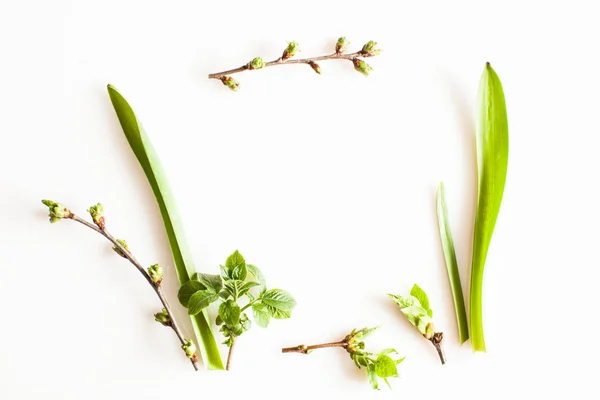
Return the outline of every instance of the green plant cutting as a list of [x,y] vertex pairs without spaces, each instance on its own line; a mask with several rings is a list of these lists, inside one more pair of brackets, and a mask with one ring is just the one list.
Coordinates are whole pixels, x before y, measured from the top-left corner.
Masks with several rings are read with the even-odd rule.
[[392,294],[387,295],[399,306],[401,311],[406,318],[425,338],[431,342],[436,349],[442,365],[447,361],[441,345],[443,338],[443,332],[435,332],[435,327],[433,323],[433,312],[430,306],[428,297],[424,290],[417,285],[415,283],[408,296],[404,296]]
[[[149,182],[156,199],[161,214],[171,250],[176,272],[181,285],[185,284],[196,272],[192,257],[186,241],[182,222],[179,216],[176,203],[159,159],[139,120],[130,105],[114,86],[108,84],[108,93],[124,133]],[[209,369],[223,370],[224,367],[216,340],[209,321],[208,313],[205,311],[191,316],[192,324],[205,366]]]
[[399,378],[397,367],[406,357],[393,359],[389,354],[398,354],[395,349],[386,349],[376,353],[369,352],[365,351],[365,344],[363,339],[379,328],[377,327],[359,329],[354,329],[340,341],[311,345],[300,345],[281,349],[283,353],[295,353],[308,354],[317,349],[335,347],[341,347],[345,349],[359,370],[365,367],[369,382],[373,389],[379,389],[379,379],[381,379],[391,388],[388,378]]
[[[251,308],[254,320],[260,327],[266,328],[271,319],[284,319],[289,318],[296,303],[292,296],[286,291],[279,289],[267,289],[265,278],[259,268],[246,262],[242,255],[236,250],[221,267],[221,275],[195,274],[192,279],[181,286],[178,295],[181,304],[188,309],[189,315],[196,315],[204,311],[212,303],[219,302],[218,313],[216,324],[221,327],[221,331],[226,338],[224,344],[230,348],[225,369],[230,370],[232,353],[237,339],[250,328],[250,320],[245,311]],[[250,293],[254,287],[256,292]]]

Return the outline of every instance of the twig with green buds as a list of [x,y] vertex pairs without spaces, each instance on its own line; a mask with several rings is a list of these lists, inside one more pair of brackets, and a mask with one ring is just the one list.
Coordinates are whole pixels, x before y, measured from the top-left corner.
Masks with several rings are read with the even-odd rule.
[[363,45],[362,50],[352,53],[345,54],[349,41],[344,37],[340,37],[337,42],[335,48],[335,52],[331,54],[312,58],[298,59],[293,58],[300,50],[297,42],[288,42],[288,45],[280,57],[272,61],[266,62],[261,58],[257,57],[240,67],[225,71],[214,73],[208,75],[209,79],[219,79],[226,86],[236,92],[239,88],[239,83],[228,75],[250,70],[256,70],[271,66],[295,64],[308,64],[317,74],[321,74],[321,68],[316,61],[339,59],[348,60],[352,62],[355,70],[366,76],[372,71],[372,67],[360,58],[372,57],[380,54],[383,50],[376,48],[377,43],[372,40]]
[[138,262],[131,252],[125,240],[114,238],[106,229],[103,206],[99,203],[89,208],[88,211],[94,223],[93,224],[83,219],[76,215],[63,205],[49,200],[41,200],[49,209],[50,222],[54,223],[62,219],[69,219],[78,222],[102,235],[112,243],[114,251],[122,257],[130,261],[140,272],[153,289],[159,298],[163,307],[162,311],[154,315],[156,321],[165,326],[171,327],[177,336],[182,345],[182,349],[190,360],[195,370],[199,370],[199,364],[194,343],[184,337],[182,331],[174,319],[172,318],[173,314],[163,292],[162,286],[163,270],[158,264],[153,265],[146,269]]
[[403,361],[404,357],[394,360],[388,355],[392,353],[398,354],[395,349],[386,349],[376,354],[364,351],[365,345],[363,339],[377,329],[378,327],[358,329],[354,329],[340,341],[307,346],[303,344],[296,346],[282,349],[282,353],[295,353],[308,354],[316,349],[332,347],[341,347],[345,349],[358,368],[365,367],[369,381],[373,389],[379,389],[379,385],[378,378],[382,378],[389,388],[388,378],[394,378],[398,377],[397,365]]
[[409,296],[404,296],[389,294],[388,295],[400,308],[403,314],[412,325],[428,340],[433,344],[436,350],[443,366],[447,361],[441,345],[443,338],[443,332],[435,332],[435,330],[432,318],[433,313],[430,307],[428,297],[424,290],[415,284],[412,289]]

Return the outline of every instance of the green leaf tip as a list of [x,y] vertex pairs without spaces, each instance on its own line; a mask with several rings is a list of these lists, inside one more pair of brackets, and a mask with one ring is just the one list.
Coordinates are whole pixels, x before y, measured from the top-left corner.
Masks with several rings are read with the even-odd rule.
[[486,352],[483,328],[482,301],[484,267],[502,201],[507,174],[509,141],[508,128],[508,121],[503,86],[498,76],[490,64],[486,63],[479,85],[477,105],[478,113],[476,129],[477,175],[477,205],[474,230],[471,277],[470,314],[470,327],[473,350]]
[[437,219],[441,244],[453,298],[457,323],[460,344],[463,344],[469,337],[468,322],[460,277],[454,244],[449,223],[444,184],[440,182],[437,193],[436,198]]

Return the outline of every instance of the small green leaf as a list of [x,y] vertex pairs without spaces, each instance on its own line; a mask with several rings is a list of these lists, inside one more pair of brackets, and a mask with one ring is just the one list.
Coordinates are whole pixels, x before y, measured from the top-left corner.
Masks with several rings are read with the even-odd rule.
[[379,355],[374,365],[375,372],[379,377],[383,378],[394,377],[398,377],[398,374],[396,364],[389,356],[385,355]]
[[199,282],[194,280],[190,280],[181,286],[178,292],[178,298],[180,302],[184,307],[188,307],[189,300],[192,295],[198,291],[202,290],[206,290],[206,288],[203,284]]
[[270,314],[267,308],[267,306],[259,303],[255,303],[252,305],[253,315],[254,319],[257,325],[263,328],[267,327],[270,321]]
[[224,286],[224,290],[227,292],[236,300],[248,293],[249,289],[255,286],[260,285],[256,282],[245,282],[241,280],[227,280]]
[[296,303],[292,296],[286,291],[279,289],[270,289],[262,294],[261,299],[262,303],[266,305],[272,317],[278,319],[284,319],[290,317],[292,309],[295,307]]
[[393,353],[397,353],[398,352],[394,349],[390,348],[389,349],[385,349],[380,352],[379,351],[379,355],[385,355]]
[[241,280],[245,280],[247,276],[247,270],[245,261],[242,255],[237,250],[227,258],[226,263],[227,276],[231,279]]
[[425,309],[430,317],[432,317],[432,310],[431,310],[428,297],[424,290],[421,288],[416,284],[415,283],[413,287],[411,290],[410,295],[417,299],[420,303],[421,307]]
[[197,273],[194,277],[207,288],[211,292],[217,293],[221,290],[223,285],[221,277],[218,275],[207,274]]
[[396,365],[397,365],[404,361],[406,357],[402,357],[402,358],[395,360]]
[[242,313],[240,317],[240,324],[241,324],[244,331],[248,331],[251,326],[251,322],[247,316],[246,313]]
[[377,374],[375,370],[375,365],[371,365],[367,366],[367,374],[369,382],[371,385],[373,389],[379,390],[379,386],[378,381]]
[[195,315],[201,312],[205,308],[209,306],[212,302],[216,301],[220,297],[216,294],[205,290],[200,290],[195,293],[189,298],[188,307],[188,315]]
[[426,317],[431,320],[428,315],[426,310],[419,306],[409,306],[411,307],[402,308],[401,310],[410,323],[418,328],[419,322],[422,318]]
[[225,323],[230,326],[233,326],[239,323],[240,319],[240,307],[236,302],[232,300],[228,300],[228,301],[221,303],[218,310],[218,314]]
[[248,271],[254,276],[256,281],[260,284],[260,290],[261,292],[265,290],[266,290],[266,282],[265,277],[262,272],[259,268],[253,265],[249,264],[246,265]]
[[366,328],[366,327],[354,333],[355,338],[359,340],[361,340],[365,338],[373,332],[378,329],[379,329],[379,326],[375,326],[377,327]]
[[404,308],[409,307],[415,305],[420,306],[419,300],[412,296],[403,296],[391,294],[387,294],[400,308]]

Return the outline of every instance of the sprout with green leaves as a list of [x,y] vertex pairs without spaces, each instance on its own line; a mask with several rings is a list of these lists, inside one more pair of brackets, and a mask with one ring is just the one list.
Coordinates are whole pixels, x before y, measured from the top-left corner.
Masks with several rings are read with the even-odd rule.
[[430,307],[428,297],[424,290],[415,284],[412,289],[409,296],[404,296],[391,294],[387,294],[400,308],[403,314],[412,325],[416,327],[419,332],[434,345],[440,358],[441,363],[445,364],[446,359],[441,346],[443,336],[443,332],[435,332],[435,328],[433,322],[433,312]]
[[[195,274],[190,281],[181,286],[178,295],[181,304],[188,309],[189,315],[195,315],[203,311],[212,303],[220,302],[216,324],[221,327],[221,331],[226,338],[224,344],[230,348],[226,366],[229,371],[232,352],[237,338],[250,328],[251,322],[245,311],[251,307],[254,320],[260,327],[267,327],[271,319],[284,319],[289,318],[296,303],[292,296],[286,291],[279,289],[267,289],[264,274],[255,266],[247,263],[241,254],[237,250],[227,258],[225,265],[221,267],[221,275]],[[243,300],[247,302],[243,305],[239,304]],[[255,293],[250,292],[255,288]]]
[[359,369],[366,368],[368,380],[373,389],[379,389],[379,379],[381,379],[391,388],[388,378],[395,378],[399,377],[397,369],[397,365],[404,361],[405,357],[394,359],[389,354],[397,354],[397,351],[393,349],[386,349],[376,353],[368,352],[364,351],[365,347],[363,339],[379,328],[377,327],[359,329],[354,329],[340,341],[307,346],[308,345],[300,345],[282,349],[282,353],[295,353],[308,354],[316,349],[332,347],[343,347],[348,353],[355,364]]

